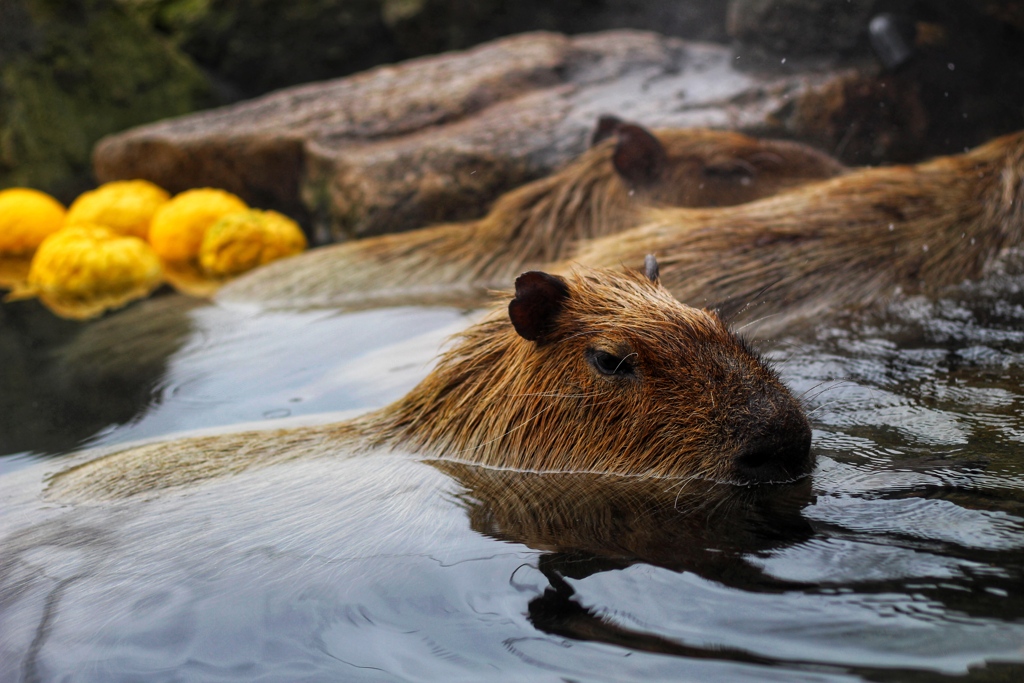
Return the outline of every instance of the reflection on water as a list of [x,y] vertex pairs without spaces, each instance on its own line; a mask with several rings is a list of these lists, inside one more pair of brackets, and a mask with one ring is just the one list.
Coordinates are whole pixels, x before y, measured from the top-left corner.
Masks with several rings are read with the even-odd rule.
[[[67,412],[60,408],[61,397],[53,395],[42,376],[48,372],[50,350],[76,334],[81,325],[56,318],[35,301],[0,304],[0,455],[29,449],[50,450],[63,439],[58,435],[62,430],[59,416]],[[130,411],[137,410],[137,400]]]
[[[194,491],[113,505],[64,507],[37,503],[41,467],[52,470],[60,458],[0,475],[4,553],[0,557],[0,680],[144,680],[847,681],[1020,680],[1024,675],[1024,401],[1024,296],[1011,281],[992,281],[938,302],[906,301],[879,317],[833,325],[767,347],[811,412],[818,466],[809,480],[762,490],[677,482],[497,471],[396,455],[337,458],[280,465],[201,485]],[[400,394],[426,371],[439,339],[468,320],[455,309],[403,309],[344,314],[253,311],[168,306],[160,343],[139,344],[141,325],[86,328],[32,356],[59,394],[58,374],[91,387],[97,416],[108,399],[102,387],[147,386],[131,412],[110,411],[103,430],[69,432],[64,447],[48,447],[48,426],[22,429],[22,450],[59,451],[84,441],[108,443],[207,426],[378,405]]]
[[404,393],[427,372],[442,340],[465,325],[466,315],[456,309],[406,308],[338,315],[328,311],[267,313],[214,307],[175,294],[143,302],[119,314],[88,325],[72,324],[61,334],[27,340],[18,329],[0,324],[0,343],[29,348],[32,356],[13,366],[23,377],[0,390],[0,437],[0,455],[24,451],[51,454],[67,452],[86,445],[104,445],[202,427],[382,405]]

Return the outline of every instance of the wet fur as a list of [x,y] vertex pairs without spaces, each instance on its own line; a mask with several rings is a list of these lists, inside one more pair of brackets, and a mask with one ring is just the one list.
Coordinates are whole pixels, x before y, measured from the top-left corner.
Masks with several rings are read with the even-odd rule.
[[[636,271],[623,274],[583,268],[564,278],[569,296],[549,311],[553,316],[541,340],[532,343],[516,333],[503,306],[461,334],[430,375],[401,400],[356,420],[329,425],[185,439],[140,447],[105,456],[57,474],[51,483],[50,494],[59,498],[94,499],[122,498],[298,458],[332,456],[377,450],[396,450],[437,458],[516,470],[590,472],[625,475],[694,478],[725,482],[739,481],[733,462],[753,444],[783,442],[804,450],[782,470],[784,479],[800,476],[810,468],[809,429],[801,408],[770,369],[711,312],[681,305],[667,290]],[[592,349],[604,349],[628,359],[635,371],[626,376],[600,374],[587,359]]]
[[656,178],[648,182],[628,183],[616,171],[612,161],[617,149],[616,137],[604,139],[560,172],[503,195],[487,216],[476,221],[440,225],[411,232],[386,235],[316,249],[297,257],[269,264],[223,287],[217,300],[290,305],[323,305],[365,304],[371,292],[383,301],[406,294],[467,287],[477,291],[504,286],[527,267],[565,258],[578,240],[614,234],[638,224],[643,209],[655,206],[720,206],[749,201],[813,180],[834,176],[846,170],[839,162],[806,146],[784,141],[760,140],[736,133],[696,129],[655,131],[666,153]]
[[639,267],[648,252],[657,255],[662,282],[683,302],[699,306],[749,307],[745,318],[769,318],[766,332],[797,318],[815,318],[834,309],[868,307],[901,292],[933,295],[949,285],[979,277],[1004,248],[1019,245],[1024,227],[1024,132],[997,139],[964,154],[938,158],[921,164],[857,170],[837,178],[807,185],[777,196],[739,206],[712,210],[678,209],[653,212],[649,223],[619,235],[583,244],[573,260],[597,267]]

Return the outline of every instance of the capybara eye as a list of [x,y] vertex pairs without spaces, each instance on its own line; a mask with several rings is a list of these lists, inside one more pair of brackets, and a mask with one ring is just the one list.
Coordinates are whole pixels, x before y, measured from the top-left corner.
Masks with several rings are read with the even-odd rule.
[[625,376],[634,374],[634,367],[629,357],[620,357],[602,350],[590,349],[587,354],[590,364],[601,374],[611,376]]
[[756,174],[756,169],[749,163],[739,159],[726,162],[708,164],[704,169],[704,175],[708,177],[718,178],[723,180],[746,183],[753,179]]

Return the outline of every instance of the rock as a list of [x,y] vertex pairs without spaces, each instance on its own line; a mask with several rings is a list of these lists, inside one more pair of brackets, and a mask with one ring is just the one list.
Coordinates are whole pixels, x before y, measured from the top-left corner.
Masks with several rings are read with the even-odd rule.
[[[1020,0],[990,0],[980,3],[951,3],[944,0],[846,0],[729,0],[728,31],[735,40],[738,67],[749,70],[784,72],[834,64],[856,69],[857,73],[837,80],[818,96],[803,101],[790,129],[810,128],[808,140],[831,145],[847,163],[908,162],[929,155],[956,153],[991,138],[1024,127],[1024,81],[1018,76],[1024,69],[1024,54],[1021,50],[1024,6]],[[862,134],[871,129],[873,139]]]
[[794,58],[815,55],[830,57],[846,53],[866,43],[868,22],[880,1],[876,0],[847,0],[843,2],[816,0],[728,0],[727,29],[730,36],[739,41],[747,53],[757,51]]
[[952,152],[1018,126],[1019,113],[985,126],[963,126],[940,139],[934,134],[966,116],[967,110],[936,106],[938,96],[951,103],[967,101],[934,74],[951,73],[944,62],[936,72],[934,55],[916,59],[922,66],[888,73],[872,62],[840,69],[739,70],[731,48],[676,39],[639,31],[613,31],[569,37],[551,33],[525,34],[488,43],[471,50],[412,60],[342,79],[288,89],[230,107],[151,125],[105,139],[94,151],[96,174],[103,180],[142,176],[174,191],[204,185],[228,188],[256,206],[277,208],[315,223],[317,243],[411,229],[427,223],[478,217],[499,193],[549,172],[581,152],[599,115],[611,113],[655,127],[708,126],[808,141],[852,164],[915,160],[926,154]]
[[204,76],[187,58],[136,22],[111,0],[4,0],[0,5],[0,187],[28,186],[46,190],[66,201],[90,185],[89,156],[93,144],[103,135],[145,122],[185,113],[210,104],[209,88]]
[[[846,100],[823,96],[839,80],[856,75],[851,72],[758,75],[735,70],[731,49],[636,31],[615,31],[571,37],[549,33],[526,34],[488,43],[468,51],[414,60],[337,80],[288,89],[236,105],[138,128],[103,140],[94,152],[95,172],[101,180],[144,177],[172,191],[206,185],[229,189],[254,205],[313,215],[323,236],[335,240],[414,228],[431,221],[456,220],[480,214],[494,197],[513,186],[547,173],[583,150],[598,116],[609,112],[653,126],[713,126],[837,143],[827,137],[843,133],[815,122],[811,129],[799,104],[807,98],[841,107]],[[873,131],[866,128],[857,133],[870,138]]]

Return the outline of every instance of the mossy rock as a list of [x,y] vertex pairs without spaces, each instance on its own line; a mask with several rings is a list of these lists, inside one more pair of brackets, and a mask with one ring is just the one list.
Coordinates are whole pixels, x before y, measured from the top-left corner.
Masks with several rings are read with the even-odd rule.
[[670,35],[707,39],[724,39],[725,3],[666,3],[660,0],[565,0],[555,3],[545,0],[256,0],[116,0],[141,21],[159,31],[216,78],[229,96],[253,96],[286,86],[348,75],[381,64],[446,51],[464,49],[499,37],[527,31],[548,30],[572,34],[625,27],[654,30]]
[[170,0],[117,0],[127,11],[168,38],[176,46],[215,77],[228,96],[236,98],[250,96],[289,85],[332,78],[402,58],[381,17],[381,0]]
[[0,11],[0,187],[29,186],[48,191],[67,201],[90,184],[90,155],[93,144],[103,135],[144,123],[186,113],[212,104],[210,86],[201,71],[179,51],[127,13],[112,0],[5,0]]

